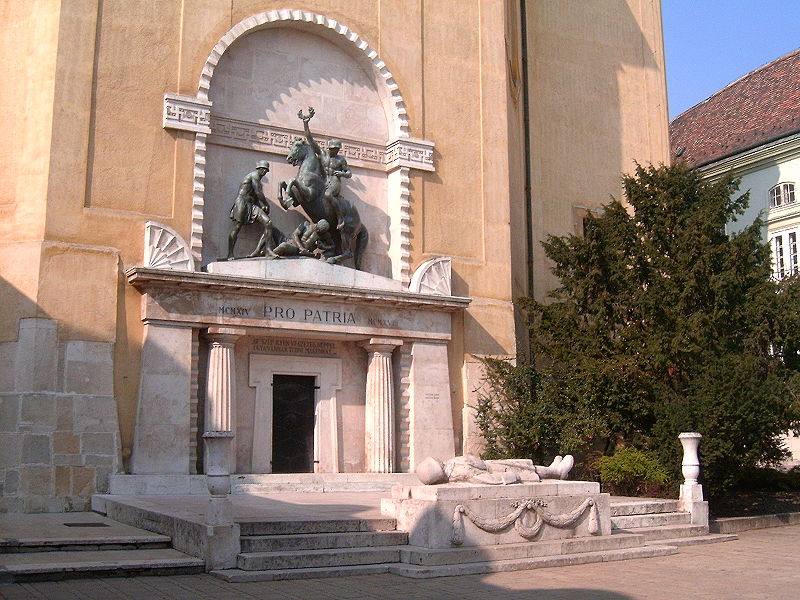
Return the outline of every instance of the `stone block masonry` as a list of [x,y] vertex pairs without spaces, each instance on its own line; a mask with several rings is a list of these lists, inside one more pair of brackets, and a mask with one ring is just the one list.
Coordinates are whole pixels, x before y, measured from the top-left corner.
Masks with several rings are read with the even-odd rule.
[[113,343],[59,340],[57,322],[44,318],[20,319],[18,341],[3,344],[3,353],[7,359],[0,366],[0,444],[0,512],[52,512],[89,510],[90,494],[107,491],[109,477],[120,470],[120,441],[116,401],[113,395]]

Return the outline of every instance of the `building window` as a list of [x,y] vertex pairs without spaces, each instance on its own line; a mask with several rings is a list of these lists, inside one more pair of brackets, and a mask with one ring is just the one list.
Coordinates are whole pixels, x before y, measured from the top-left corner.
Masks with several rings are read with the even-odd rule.
[[780,232],[772,236],[771,242],[773,269],[773,275],[776,281],[800,272],[800,258],[798,255],[798,237],[800,237],[800,229],[794,229]]
[[770,189],[770,205],[774,208],[783,206],[795,203],[795,194],[794,183],[784,182],[785,183],[780,183]]

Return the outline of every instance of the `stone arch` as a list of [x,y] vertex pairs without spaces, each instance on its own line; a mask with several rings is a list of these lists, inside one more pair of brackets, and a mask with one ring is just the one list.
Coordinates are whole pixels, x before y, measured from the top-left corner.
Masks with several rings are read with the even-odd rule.
[[217,43],[212,50],[203,67],[198,85],[198,100],[207,101],[211,82],[215,69],[225,51],[239,38],[255,30],[267,27],[271,24],[304,23],[310,25],[318,33],[326,30],[346,41],[360,51],[370,62],[390,93],[393,101],[395,136],[400,137],[408,135],[408,119],[404,100],[396,82],[384,62],[378,55],[377,51],[372,48],[356,33],[343,24],[319,14],[306,11],[285,9],[269,11],[253,15],[241,21],[229,30]]
[[[408,119],[404,99],[394,78],[384,62],[373,48],[355,32],[335,20],[313,12],[286,9],[269,11],[250,16],[235,25],[216,43],[203,66],[194,103],[207,115],[210,108],[209,93],[215,69],[228,48],[239,39],[247,34],[274,26],[292,26],[323,37],[340,45],[343,40],[351,52],[360,57],[362,64],[370,66],[376,84],[388,93],[386,107],[390,140],[386,148],[386,162],[392,161],[388,182],[392,212],[390,216],[392,276],[407,284],[411,279],[410,246],[410,216],[409,167],[433,170],[432,154],[433,144],[424,140],[416,140],[408,136]],[[202,260],[204,204],[205,192],[207,139],[210,129],[205,125],[196,129],[193,180],[193,200],[190,245],[193,257],[199,266]],[[165,116],[169,109],[165,106]]]

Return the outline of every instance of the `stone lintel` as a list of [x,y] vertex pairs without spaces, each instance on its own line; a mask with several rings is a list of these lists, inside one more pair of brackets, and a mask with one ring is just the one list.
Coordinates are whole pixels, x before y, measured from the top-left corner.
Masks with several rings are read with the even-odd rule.
[[173,288],[182,290],[217,291],[242,294],[255,293],[264,297],[282,297],[293,296],[307,298],[317,298],[332,301],[359,302],[367,302],[374,306],[388,306],[444,312],[455,312],[465,308],[471,303],[471,298],[455,296],[435,296],[404,291],[377,290],[329,285],[312,282],[286,282],[248,277],[239,277],[198,272],[173,271],[136,266],[125,271],[128,282],[144,294],[155,288]]

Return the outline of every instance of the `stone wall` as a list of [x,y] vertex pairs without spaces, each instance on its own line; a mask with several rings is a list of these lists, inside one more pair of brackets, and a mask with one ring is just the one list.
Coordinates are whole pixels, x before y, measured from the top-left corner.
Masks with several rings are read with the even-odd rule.
[[59,340],[57,321],[41,318],[20,319],[18,341],[0,343],[0,362],[14,366],[13,370],[4,368],[0,382],[0,512],[54,512],[68,510],[87,510],[91,493],[107,491],[109,475],[118,471],[120,464],[120,444],[116,402],[113,393],[113,343]]

